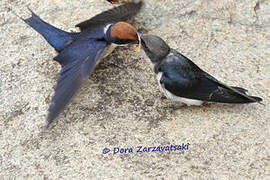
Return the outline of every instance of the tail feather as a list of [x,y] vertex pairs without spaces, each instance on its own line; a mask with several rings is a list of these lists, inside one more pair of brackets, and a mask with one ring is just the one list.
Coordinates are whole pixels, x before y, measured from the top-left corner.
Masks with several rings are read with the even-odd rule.
[[262,104],[261,102],[262,100],[260,97],[252,96],[245,95],[245,96],[234,91],[232,91],[228,89],[219,88],[217,91],[211,94],[209,101],[215,102],[226,103],[244,104],[245,103],[257,103],[255,102]]
[[249,96],[246,89],[239,87],[229,86],[219,81],[210,75],[206,73],[205,77],[213,83],[214,83],[217,88],[212,94],[211,92],[210,98],[209,96],[210,101],[224,103],[253,103],[258,102],[256,103],[264,104],[260,102],[263,100],[259,97],[253,96]]
[[249,91],[245,89],[244,88],[231,86],[231,88],[235,89],[243,94],[247,95],[248,97],[249,97],[248,101],[248,102],[252,102],[250,103],[255,102],[256,102],[260,104],[264,105],[266,105],[260,102],[264,100],[263,99],[259,97],[254,96],[248,96],[249,95],[245,94]]
[[249,91],[245,89],[240,87],[231,86],[231,88],[235,89],[241,92],[242,93],[246,94],[246,93]]
[[34,29],[45,38],[48,43],[57,51],[59,52],[64,49],[65,45],[67,45],[74,37],[75,33],[69,33],[53,26],[44,21],[38,16],[29,8],[28,9],[31,13],[32,14],[30,18],[24,19],[20,17],[22,20]]
[[248,100],[252,100],[250,99],[254,100],[249,102],[255,102],[265,105],[262,103],[261,102],[263,99],[259,97],[253,96],[248,96],[247,94],[248,90],[244,89],[245,88],[231,86],[231,88],[232,88],[242,93],[243,94],[247,95],[249,98]]
[[256,102],[261,102],[262,100],[262,98],[254,96],[249,96],[252,98],[256,100]]
[[[262,99],[258,97],[252,96],[250,96],[246,94],[247,90],[243,88],[237,87],[232,87],[225,84],[215,79],[215,78],[208,74],[207,73],[205,77],[209,80],[221,87],[225,89],[220,91],[222,91],[222,95],[224,92],[224,96],[223,94],[222,97],[216,97],[214,98],[221,99],[219,98],[224,99],[221,101],[224,101],[226,103],[250,103],[257,102],[261,104],[263,104],[259,102],[263,100]],[[221,96],[221,95],[217,95],[220,96]],[[219,102],[221,102],[220,100]]]

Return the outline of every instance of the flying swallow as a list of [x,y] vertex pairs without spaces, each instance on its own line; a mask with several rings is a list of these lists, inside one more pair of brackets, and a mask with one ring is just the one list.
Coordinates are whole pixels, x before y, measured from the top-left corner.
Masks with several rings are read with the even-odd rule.
[[[206,72],[201,69],[189,59],[175,50],[169,47],[164,40],[157,36],[151,35],[141,34],[141,40],[142,46],[147,56],[149,57],[151,65],[157,77],[158,82],[162,90],[167,98],[176,101],[181,102],[188,106],[193,105],[201,105],[205,102],[232,103],[250,103],[259,102],[263,100],[259,97],[251,96],[247,95],[247,90],[241,87],[237,87],[229,86],[219,81],[215,78]],[[175,109],[179,109],[181,106],[179,107],[175,107]]]
[[138,35],[136,29],[126,21],[131,20],[140,10],[142,6],[142,2],[137,3],[130,3],[116,7],[97,15],[90,19],[75,25],[80,28],[80,32],[74,33],[66,32],[51,25],[44,21],[32,11],[28,8],[32,14],[30,18],[25,19],[20,18],[26,23],[34,29],[45,38],[45,39],[59,54],[53,59],[61,64],[62,68],[55,88],[55,92],[50,105],[47,119],[48,123],[47,128],[51,124],[56,117],[60,114],[78,90],[84,81],[88,78],[102,58],[109,54],[113,50],[115,46],[138,42]]

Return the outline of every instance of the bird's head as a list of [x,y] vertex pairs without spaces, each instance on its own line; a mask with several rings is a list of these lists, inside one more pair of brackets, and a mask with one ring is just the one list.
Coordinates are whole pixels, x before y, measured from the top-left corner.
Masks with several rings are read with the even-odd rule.
[[157,36],[144,34],[141,34],[140,36],[141,40],[141,44],[146,54],[150,59],[153,64],[158,63],[164,59],[169,53],[170,52],[170,48],[166,43],[164,40]]
[[111,43],[118,44],[116,45],[130,44],[130,43],[134,44],[139,43],[139,36],[137,32],[136,28],[129,24],[125,22],[118,22],[118,23],[111,25],[108,29],[105,34],[105,40]]

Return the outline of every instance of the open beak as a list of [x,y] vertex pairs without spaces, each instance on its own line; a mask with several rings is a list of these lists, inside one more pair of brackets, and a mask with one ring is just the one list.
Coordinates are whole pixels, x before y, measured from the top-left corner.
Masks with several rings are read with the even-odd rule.
[[141,48],[141,34],[138,32],[137,31],[138,43],[135,48],[134,50],[135,52],[139,52]]

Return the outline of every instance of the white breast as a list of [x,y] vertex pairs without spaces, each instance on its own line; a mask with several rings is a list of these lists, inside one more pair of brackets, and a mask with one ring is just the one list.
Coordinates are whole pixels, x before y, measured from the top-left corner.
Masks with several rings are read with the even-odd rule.
[[104,31],[104,35],[106,35],[108,29],[109,29],[112,24],[109,24],[105,26]]
[[203,101],[199,100],[191,99],[180,97],[177,96],[173,94],[167,90],[165,88],[163,84],[160,84],[160,81],[162,77],[163,73],[164,72],[159,72],[157,75],[157,80],[159,85],[161,89],[164,93],[167,98],[172,100],[175,101],[184,103],[188,105],[189,106],[194,105],[199,106],[203,104]]
[[106,48],[104,53],[103,58],[107,57],[108,55],[112,53],[117,46],[116,44],[112,44],[107,47]]

